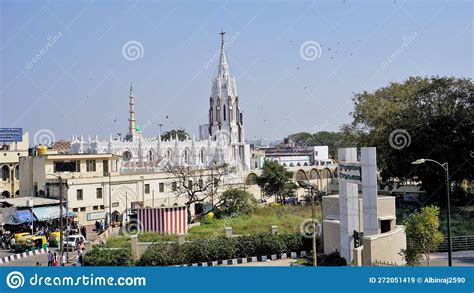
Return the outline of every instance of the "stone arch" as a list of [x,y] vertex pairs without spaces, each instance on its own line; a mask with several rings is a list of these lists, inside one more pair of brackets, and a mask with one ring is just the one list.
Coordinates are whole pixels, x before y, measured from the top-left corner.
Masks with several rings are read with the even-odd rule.
[[[120,186],[120,187],[112,191],[112,203],[117,202],[118,202],[118,207],[114,207],[118,212],[122,213],[131,208],[131,202],[135,202],[140,200],[135,190],[127,186]],[[112,188],[113,190],[113,185]]]
[[156,161],[156,157],[155,153],[153,149],[149,149],[147,153],[147,160],[148,162],[152,162]]
[[310,170],[309,175],[309,179],[312,180],[316,180],[321,178],[319,173],[317,169],[314,168]]
[[20,191],[18,190],[16,190],[15,195],[18,196],[20,195]]
[[172,161],[174,156],[173,151],[171,148],[167,148],[165,152],[166,159],[171,162]]
[[300,169],[300,170],[297,171],[295,175],[295,179],[298,181],[304,180],[308,180],[308,179],[307,175],[305,171]]
[[17,180],[19,180],[20,173],[19,172],[19,164],[16,164],[14,170],[14,178]]
[[10,198],[10,192],[5,190],[6,191],[3,191],[1,195],[3,196],[1,197]]
[[245,183],[247,185],[256,185],[257,183],[258,176],[254,173],[250,173],[246,178]]
[[330,169],[326,168],[324,168],[321,173],[321,178],[324,179],[331,179],[332,177],[332,173],[331,173]]

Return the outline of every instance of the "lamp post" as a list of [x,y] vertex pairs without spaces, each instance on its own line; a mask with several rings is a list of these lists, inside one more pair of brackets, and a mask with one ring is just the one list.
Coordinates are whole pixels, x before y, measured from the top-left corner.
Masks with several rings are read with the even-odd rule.
[[423,164],[427,162],[432,162],[437,164],[443,168],[445,172],[446,182],[445,180],[446,188],[446,193],[447,213],[447,218],[448,240],[448,265],[452,267],[452,241],[451,236],[450,215],[450,191],[449,178],[448,163],[446,162],[442,164],[440,162],[430,159],[419,159],[411,163],[415,165]]
[[316,240],[316,227],[315,212],[314,193],[314,189],[319,190],[317,186],[315,184],[311,183],[307,180],[298,180],[297,182],[300,187],[307,189],[309,189],[311,193],[312,214],[313,231],[312,235],[313,265],[313,266],[317,266],[317,261]]

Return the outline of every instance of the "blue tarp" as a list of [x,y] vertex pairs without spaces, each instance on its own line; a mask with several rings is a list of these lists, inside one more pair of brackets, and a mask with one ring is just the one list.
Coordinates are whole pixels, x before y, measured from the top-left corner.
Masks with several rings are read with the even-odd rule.
[[[34,215],[36,216],[39,221],[43,221],[47,220],[56,219],[60,218],[60,210],[59,206],[47,206],[43,207],[34,207],[33,210]],[[68,216],[72,217],[75,215],[72,211],[68,211]],[[64,215],[66,215],[66,211],[67,210],[63,209]]]
[[[31,222],[32,216],[30,210],[16,210],[15,214],[11,215],[8,216],[5,220],[5,224],[13,225],[17,225]],[[33,221],[37,221],[38,220],[34,215],[33,217]]]

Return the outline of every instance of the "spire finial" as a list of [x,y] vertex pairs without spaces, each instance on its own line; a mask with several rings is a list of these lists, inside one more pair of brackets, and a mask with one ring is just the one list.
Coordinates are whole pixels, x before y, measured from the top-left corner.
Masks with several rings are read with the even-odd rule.
[[130,96],[133,96],[133,88],[131,83],[130,86]]
[[223,29],[222,29],[220,33],[221,37],[221,49],[224,49],[224,35],[226,34]]

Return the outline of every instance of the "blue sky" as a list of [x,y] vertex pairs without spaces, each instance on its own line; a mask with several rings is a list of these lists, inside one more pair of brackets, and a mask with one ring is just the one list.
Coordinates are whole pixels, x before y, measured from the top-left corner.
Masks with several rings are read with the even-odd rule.
[[[0,89],[1,93],[0,127],[22,127],[32,135],[42,129],[49,129],[57,140],[79,134],[108,138],[109,133],[126,132],[128,115],[128,87],[132,83],[135,90],[137,123],[143,125],[144,135],[157,135],[162,122],[164,130],[180,127],[197,134],[199,124],[206,123],[211,84],[210,79],[215,73],[217,65],[213,57],[219,50],[219,32],[224,28],[228,42],[227,52],[231,73],[236,76],[237,88],[245,121],[246,138],[277,139],[298,131],[337,131],[341,124],[351,122],[352,94],[365,90],[371,91],[394,81],[400,82],[411,76],[446,75],[460,77],[473,77],[473,1],[308,1],[263,1],[256,1],[107,1],[1,1]],[[125,59],[122,50],[128,41],[137,41],[142,48],[136,60]],[[316,55],[307,55],[299,49],[305,44],[314,45]]]

